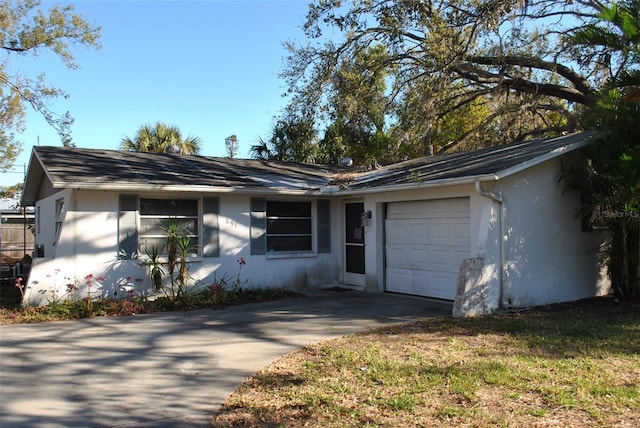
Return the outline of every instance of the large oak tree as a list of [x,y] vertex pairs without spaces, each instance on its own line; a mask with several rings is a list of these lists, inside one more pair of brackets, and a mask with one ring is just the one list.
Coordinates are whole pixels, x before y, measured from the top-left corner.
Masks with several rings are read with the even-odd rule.
[[[604,82],[620,77],[628,67],[630,53],[623,49],[612,49],[608,46],[576,43],[575,35],[599,20],[599,13],[605,2],[586,0],[560,1],[554,0],[359,0],[317,0],[311,4],[303,27],[308,38],[305,43],[288,42],[290,53],[283,76],[287,81],[291,100],[286,115],[291,116],[312,114],[318,123],[330,123],[336,107],[333,100],[348,96],[336,82],[340,81],[337,74],[349,63],[353,73],[367,79],[372,75],[383,74],[386,87],[386,101],[395,103],[396,110],[385,116],[387,127],[396,129],[392,152],[414,156],[428,154],[431,147],[438,151],[473,147],[483,144],[498,144],[524,138],[546,136],[581,129],[580,115],[584,107],[594,105],[597,92]],[[370,50],[384,50],[384,55],[368,55],[367,61],[358,61]],[[463,130],[450,127],[466,117],[470,119]]]

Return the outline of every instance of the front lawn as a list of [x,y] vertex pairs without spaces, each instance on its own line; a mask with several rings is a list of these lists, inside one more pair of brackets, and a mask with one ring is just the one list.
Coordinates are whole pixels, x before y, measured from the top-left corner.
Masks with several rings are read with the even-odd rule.
[[423,321],[366,332],[310,346],[276,361],[249,379],[230,396],[212,422],[215,427],[449,427],[455,426],[484,427],[506,426],[517,427],[640,427],[640,306],[614,302],[613,298],[599,298],[568,304],[561,304],[527,311],[466,319],[430,318]]

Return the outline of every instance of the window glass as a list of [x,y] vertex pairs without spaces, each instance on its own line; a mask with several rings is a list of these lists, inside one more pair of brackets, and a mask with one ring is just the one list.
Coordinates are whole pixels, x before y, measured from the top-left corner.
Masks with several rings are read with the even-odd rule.
[[176,216],[197,216],[198,212],[198,201],[194,199],[190,200],[184,199],[140,199],[140,215],[163,216],[167,217]]
[[198,200],[194,199],[140,199],[140,224],[139,247],[141,253],[143,254],[155,246],[161,253],[166,254],[166,248],[163,248],[168,234],[167,228],[173,223],[177,223],[180,233],[190,238],[191,244],[193,248],[192,254],[197,254],[197,248],[199,237],[198,204]]
[[266,201],[266,212],[267,220],[266,225],[267,243],[267,252],[281,252],[312,251],[312,229],[311,202]]
[[55,203],[55,212],[56,216],[55,221],[55,242],[57,242],[59,238],[64,218],[64,213],[65,209],[64,204],[64,199],[58,199]]

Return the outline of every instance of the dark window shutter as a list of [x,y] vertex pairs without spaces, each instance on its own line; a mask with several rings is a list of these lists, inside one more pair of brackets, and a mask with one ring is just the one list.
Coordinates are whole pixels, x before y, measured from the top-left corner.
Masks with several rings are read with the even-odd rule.
[[128,260],[138,258],[138,240],[137,221],[138,199],[137,195],[120,195],[119,202],[118,238],[119,245],[118,252],[118,258]]
[[250,216],[250,221],[251,255],[264,255],[266,252],[266,202],[265,198],[251,198],[250,209],[251,209]]
[[219,198],[203,198],[203,246],[202,257],[219,257],[220,253],[219,240],[219,223],[218,219],[219,213]]
[[330,217],[330,200],[326,199],[321,199],[316,201],[317,207],[317,253],[330,253],[331,251]]

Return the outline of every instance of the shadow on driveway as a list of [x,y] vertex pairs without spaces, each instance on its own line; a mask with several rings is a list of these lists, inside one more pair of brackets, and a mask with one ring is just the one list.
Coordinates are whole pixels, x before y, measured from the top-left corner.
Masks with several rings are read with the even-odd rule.
[[268,363],[301,347],[346,334],[386,325],[402,323],[433,316],[450,316],[451,304],[413,297],[374,293],[322,291],[306,297],[229,307],[221,310],[204,309],[186,312],[159,313],[126,317],[94,318],[62,322],[0,326],[0,427],[206,427],[215,411],[238,385]]

